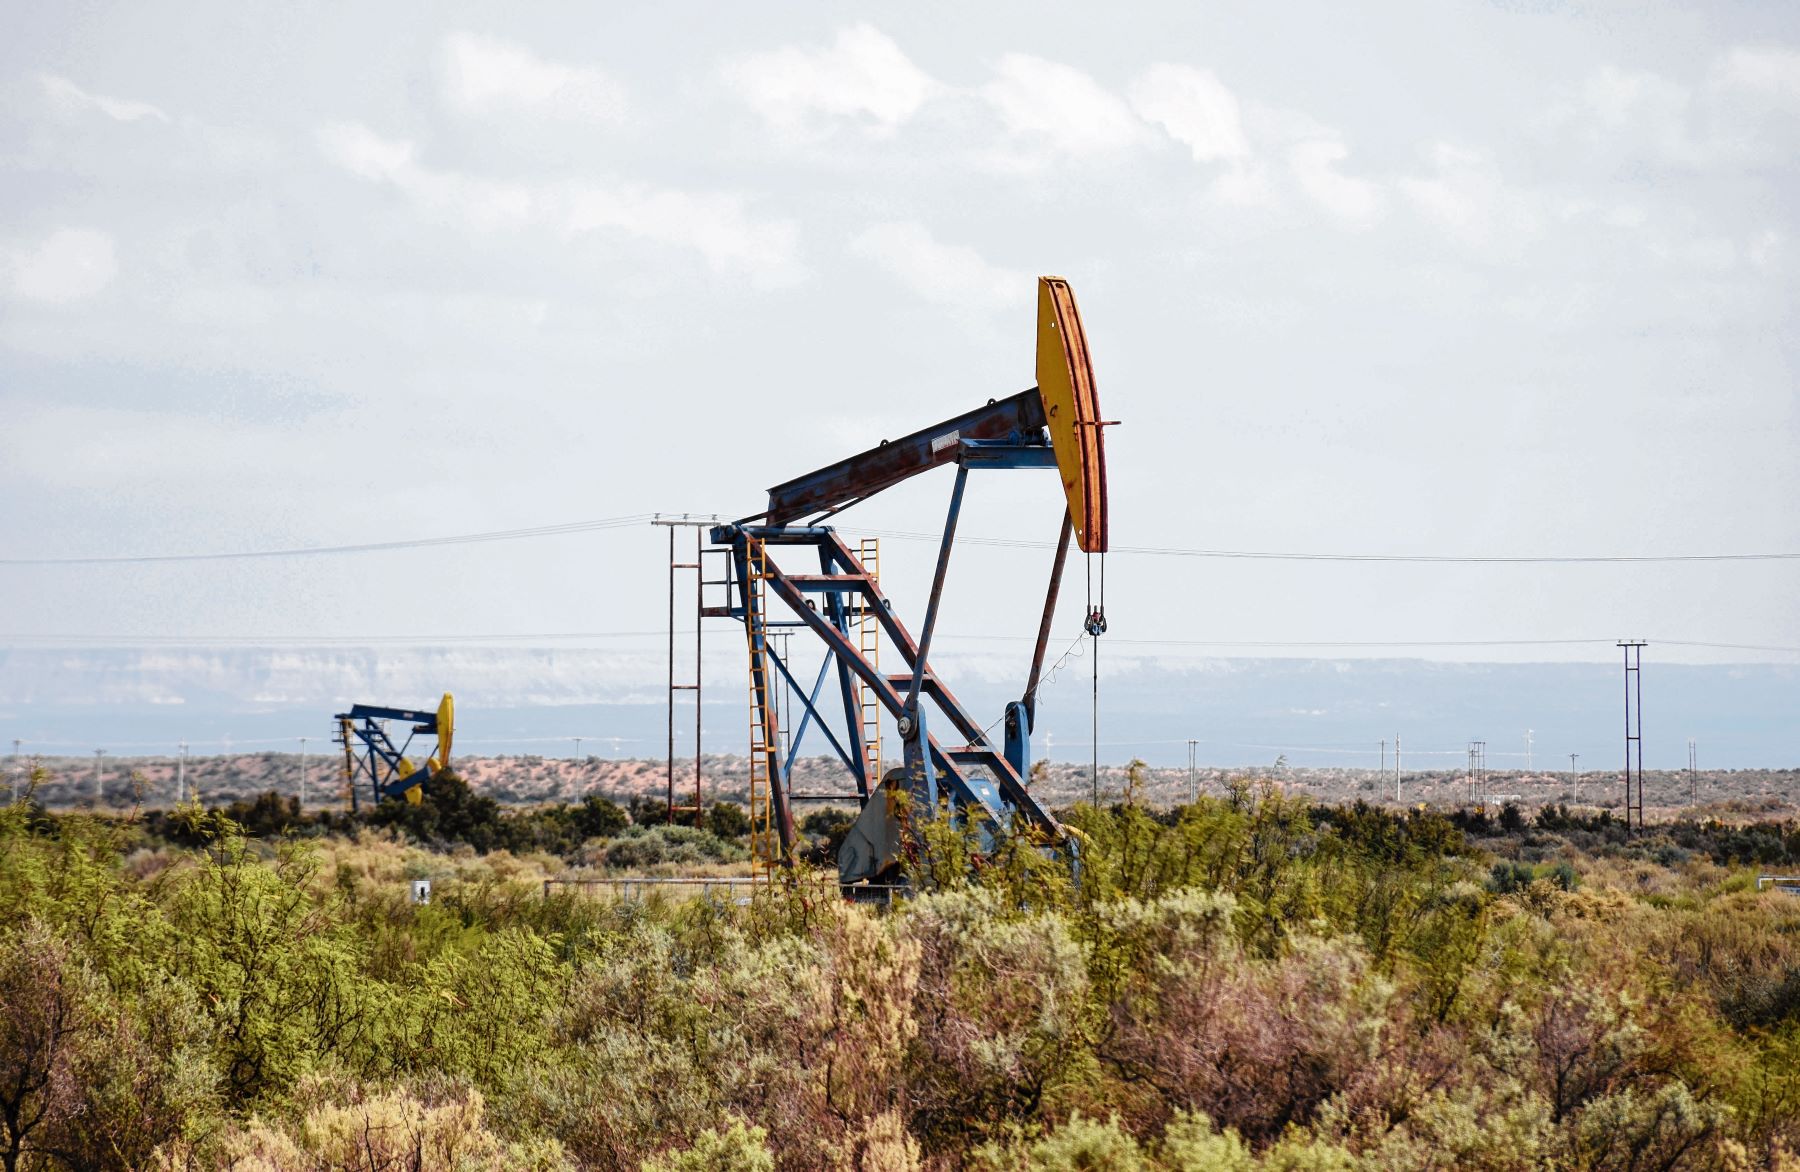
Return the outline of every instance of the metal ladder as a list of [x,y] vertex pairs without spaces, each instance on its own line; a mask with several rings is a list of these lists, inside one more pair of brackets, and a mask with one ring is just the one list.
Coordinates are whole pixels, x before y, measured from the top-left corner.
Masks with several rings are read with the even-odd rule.
[[[859,677],[858,690],[860,717],[860,737],[865,770],[869,791],[873,793],[882,780],[882,709],[871,686]],[[880,625],[873,608],[878,604],[866,596],[858,618],[858,649],[870,666],[879,668]],[[879,540],[875,538],[861,538],[858,547],[858,559],[872,584],[879,581]]]
[[770,732],[774,700],[769,662],[766,604],[767,556],[763,543],[752,538],[745,543],[747,600],[745,623],[749,654],[749,807],[752,878],[768,881],[778,860],[779,850],[772,819],[769,759],[773,739]]

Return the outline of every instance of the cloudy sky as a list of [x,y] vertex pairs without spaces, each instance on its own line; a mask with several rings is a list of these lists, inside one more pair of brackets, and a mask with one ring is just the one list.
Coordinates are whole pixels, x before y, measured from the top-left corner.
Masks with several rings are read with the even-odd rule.
[[[1032,383],[1033,276],[1063,273],[1079,293],[1109,418],[1115,542],[1126,547],[1431,555],[1677,555],[1800,551],[1795,301],[1800,244],[1800,8],[1781,4],[1429,3],[1161,4],[1128,11],[1034,5],[494,6],[39,5],[13,14],[0,59],[0,550],[10,559],[239,551],[428,537],[666,511],[750,514],[769,484]],[[1108,563],[1108,609],[1120,654],[1218,654],[1193,644],[1599,640],[1588,645],[1413,649],[1445,658],[1612,658],[1619,635],[1657,639],[1661,658],[1706,661],[1768,657],[1699,643],[1800,647],[1800,562],[1511,566],[1262,561],[1119,553]],[[9,642],[480,636],[648,631],[663,623],[661,535],[639,526],[527,541],[271,561],[0,567],[0,637]],[[945,635],[1029,633],[1048,553],[972,546],[958,555]],[[963,528],[971,536],[1054,538],[1060,506],[1053,478],[1023,471],[978,478]],[[888,531],[938,527],[948,475],[921,479],[844,519]],[[902,603],[916,602],[931,546],[891,539],[883,565]]]

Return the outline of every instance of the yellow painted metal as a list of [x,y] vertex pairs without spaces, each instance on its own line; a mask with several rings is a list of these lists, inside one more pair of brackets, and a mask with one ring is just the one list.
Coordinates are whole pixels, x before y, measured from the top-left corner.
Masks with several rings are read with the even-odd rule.
[[749,646],[749,809],[752,878],[769,880],[780,855],[773,821],[769,757],[771,746],[776,745],[773,680],[769,664],[766,618],[766,551],[762,542],[752,538],[746,542],[746,572],[753,599],[745,629]]
[[453,696],[449,693],[444,693],[437,711],[437,752],[429,759],[430,771],[434,774],[448,766],[451,753],[454,729],[454,705]]
[[[882,709],[873,689],[859,677],[858,686],[862,750],[867,781],[870,791],[874,792],[882,778]],[[871,667],[879,668],[880,623],[873,610],[873,603],[865,598],[858,622],[859,652]],[[858,560],[872,581],[879,581],[879,538],[864,538],[859,541]]]
[[[399,757],[395,769],[398,778],[403,782],[407,781],[417,773],[417,768],[407,757]],[[409,804],[418,805],[422,803],[422,786],[416,782],[403,789],[403,797]]]
[[1065,279],[1048,275],[1039,280],[1036,365],[1037,381],[1079,548],[1085,552],[1104,552],[1108,546],[1106,485],[1103,432],[1087,342],[1072,290]]

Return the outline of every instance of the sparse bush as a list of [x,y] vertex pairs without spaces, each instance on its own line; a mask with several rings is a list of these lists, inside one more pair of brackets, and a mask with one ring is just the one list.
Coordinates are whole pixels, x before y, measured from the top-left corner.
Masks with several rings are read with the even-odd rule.
[[707,808],[707,829],[716,836],[723,839],[735,839],[749,834],[751,830],[750,819],[742,806],[729,802],[715,802]]
[[[1789,1166],[1800,1136],[1800,900],[1755,891],[1755,873],[1719,863],[1800,850],[1795,827],[1690,822],[1631,837],[1608,816],[1549,811],[1497,841],[1478,821],[1356,805],[1327,809],[1247,782],[1171,812],[1133,801],[1068,814],[1084,835],[1080,882],[1026,840],[932,819],[911,873],[927,890],[880,914],[841,902],[828,884],[775,885],[750,899],[596,898],[540,885],[564,855],[619,869],[741,866],[742,842],[693,826],[627,825],[606,800],[498,811],[451,785],[416,808],[299,818],[280,800],[244,804],[269,840],[195,806],[131,817],[45,813],[26,801],[0,807],[0,1163],[9,1168],[776,1168],[918,1172],[922,1167],[1216,1169],[1730,1169]],[[410,903],[408,879],[433,879],[432,903]]]
[[1507,895],[1520,892],[1528,888],[1535,876],[1534,869],[1528,864],[1516,860],[1496,862],[1491,870],[1488,882],[1488,889],[1496,894]]
[[747,857],[747,851],[738,843],[722,839],[709,831],[678,825],[630,826],[616,838],[600,840],[583,856],[584,861],[614,869],[639,869],[670,865],[690,866],[741,861]]

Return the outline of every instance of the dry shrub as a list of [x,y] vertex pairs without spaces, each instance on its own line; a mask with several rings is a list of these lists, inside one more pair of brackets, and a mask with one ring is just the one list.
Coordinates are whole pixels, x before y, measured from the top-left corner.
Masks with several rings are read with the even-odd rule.
[[313,1172],[324,1168],[354,1172],[508,1172],[519,1169],[552,1172],[570,1167],[555,1140],[539,1140],[525,1145],[507,1143],[487,1127],[483,1097],[472,1089],[429,1104],[402,1090],[363,1097],[353,1093],[346,1103],[315,1106],[291,1130],[259,1120],[230,1130],[202,1146],[178,1143],[159,1153],[156,1167],[166,1170],[212,1167],[239,1172]]
[[100,973],[84,961],[74,946],[34,920],[17,932],[0,935],[0,1161],[6,1166],[118,1169],[139,1167],[157,1145],[181,1133],[193,1116],[218,1107],[211,1091],[217,1075],[203,1057],[205,1025],[191,989],[160,975],[147,976],[138,993],[136,1013],[128,1011]]
[[572,976],[552,1039],[559,1060],[545,1062],[522,1083],[516,1107],[526,1126],[557,1135],[584,1168],[635,1169],[644,1153],[692,1138],[695,1121],[719,1118],[725,1108],[711,1078],[719,1027],[690,996],[674,934],[665,926],[636,920],[601,942],[600,951]]
[[1372,1169],[1402,1169],[1435,1172],[1531,1172],[1548,1167],[1557,1147],[1557,1136],[1542,1098],[1527,1092],[1515,1080],[1499,1078],[1491,1088],[1469,1083],[1450,1092],[1432,1094],[1414,1105],[1405,1121],[1386,1133],[1365,1138],[1362,1148],[1362,1165]]
[[1045,1172],[1081,1172],[1104,1169],[1120,1172],[1151,1172],[1152,1165],[1132,1135],[1120,1127],[1116,1118],[1104,1122],[1086,1118],[1077,1113],[1048,1136],[1032,1144],[1027,1151],[1028,1168]]
[[1126,954],[1125,975],[1108,1007],[1107,1034],[1097,1046],[1098,1055],[1126,1080],[1157,1092],[1138,1101],[1140,1128],[1160,1125],[1175,1108],[1202,1112],[1254,1143],[1273,1142],[1290,1124],[1305,1124],[1328,1098],[1346,1092],[1371,1072],[1391,1033],[1392,985],[1369,971],[1364,953],[1351,943],[1296,936],[1286,955],[1266,961],[1247,956],[1229,931],[1233,902],[1227,897],[1189,891],[1163,897],[1152,903],[1125,900],[1102,911],[1111,940]]
[[662,1154],[643,1161],[642,1172],[774,1172],[777,1165],[765,1142],[766,1134],[763,1128],[749,1125],[741,1118],[734,1118],[726,1129],[707,1128],[696,1137],[693,1146],[684,1151]]
[[864,1172],[919,1172],[922,1167],[920,1144],[907,1132],[904,1118],[896,1111],[888,1111],[864,1121],[851,1149],[849,1166]]
[[1178,1112],[1163,1133],[1160,1155],[1162,1165],[1174,1172],[1252,1172],[1255,1162],[1252,1152],[1234,1130],[1218,1131],[1206,1115]]
[[919,971],[919,946],[859,908],[831,901],[814,910],[800,935],[775,935],[753,943],[732,923],[711,923],[704,947],[661,925],[634,923],[576,978],[556,1033],[564,1060],[538,1071],[520,1098],[537,1125],[558,1135],[585,1165],[602,1168],[635,1168],[644,1152],[696,1142],[696,1123],[734,1112],[761,1127],[782,1168],[909,1167],[917,1153],[892,1115],[901,1103],[902,1063],[917,1024],[912,1007]]
[[1729,1112],[1719,1105],[1696,1102],[1686,1086],[1670,1082],[1649,1093],[1628,1089],[1592,1102],[1584,1110],[1571,1140],[1568,1164],[1593,1172],[1636,1172],[1647,1169],[1706,1169],[1726,1167],[1727,1155],[1718,1142],[1720,1129],[1728,1122]]
[[919,1030],[908,1055],[907,1072],[913,1130],[932,1152],[961,1147],[992,1137],[1004,1123],[1035,1121],[1059,1086],[1085,1058],[1088,985],[1084,954],[1064,919],[1052,913],[1009,913],[992,893],[976,890],[923,895],[908,907],[903,923],[904,935],[920,949],[919,978],[911,1012]]
[[1702,911],[1681,914],[1656,934],[1657,948],[1682,981],[1694,983],[1709,991],[1724,1017],[1738,1028],[1769,1027],[1800,1018],[1800,900],[1738,892],[1714,901]]

